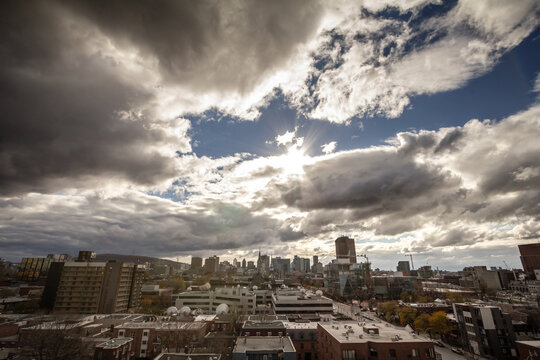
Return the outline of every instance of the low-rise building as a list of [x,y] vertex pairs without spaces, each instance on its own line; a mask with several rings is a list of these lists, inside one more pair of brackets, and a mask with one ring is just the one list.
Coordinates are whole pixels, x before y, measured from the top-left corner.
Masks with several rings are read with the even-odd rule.
[[214,290],[204,291],[188,291],[175,295],[176,299],[175,306],[179,309],[186,306],[193,310],[199,309],[204,313],[208,314],[215,313],[219,305],[226,304],[231,312],[254,314],[256,307],[256,294],[244,287],[233,287],[231,288],[218,288]]
[[509,314],[502,311],[500,307],[480,304],[462,303],[453,303],[454,315],[459,327],[461,336],[467,347],[470,351],[477,355],[501,359],[517,359],[517,352],[515,342],[515,336],[511,318]]
[[436,359],[436,354],[433,343],[428,340],[421,338],[402,329],[397,329],[389,325],[385,326],[353,322],[318,323],[318,331],[319,359],[342,359],[346,360],[365,359],[407,359],[411,358],[418,359]]
[[113,338],[103,343],[96,345],[94,355],[94,360],[127,360],[134,359],[134,354],[131,349],[132,347],[133,339],[128,337],[124,338]]
[[172,322],[156,321],[150,322],[131,322],[120,325],[114,328],[112,336],[120,338],[128,337],[133,339],[133,351],[136,358],[152,358],[163,351],[178,352],[188,347],[192,347],[203,342],[207,331],[207,324],[203,322],[182,322],[176,321]]
[[237,339],[233,352],[232,360],[271,359],[296,360],[296,350],[290,338],[286,336],[268,336],[264,337],[260,336],[242,336]]
[[283,322],[286,329],[286,334],[290,337],[297,352],[297,360],[313,360],[318,358],[321,359],[318,355],[319,348],[317,341],[317,322],[287,322]]
[[536,360],[540,359],[540,340],[535,340],[533,341],[516,341],[518,351],[520,360]]
[[333,313],[333,304],[332,300],[322,295],[322,292],[315,293],[307,292],[291,289],[281,289],[276,292],[277,293],[272,295],[272,306],[275,314],[298,314]]

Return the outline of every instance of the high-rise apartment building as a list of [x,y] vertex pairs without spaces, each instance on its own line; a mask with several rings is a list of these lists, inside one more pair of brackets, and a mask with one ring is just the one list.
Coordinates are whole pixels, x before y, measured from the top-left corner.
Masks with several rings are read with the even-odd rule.
[[270,268],[270,259],[268,255],[261,255],[259,250],[259,254],[257,262],[257,269],[259,273],[264,274],[268,273]]
[[305,273],[310,272],[310,259],[308,258],[301,258],[295,255],[292,266],[294,271],[299,272]]
[[207,275],[208,274],[219,272],[219,257],[215,256],[210,257],[205,260],[204,271]]
[[356,257],[355,240],[346,236],[342,236],[335,240],[336,256],[337,259],[349,259],[350,263],[356,263]]
[[45,258],[22,258],[17,275],[17,280],[20,281],[29,282],[40,281],[45,282],[49,271],[50,266],[52,262],[60,262],[67,261],[71,260],[71,256],[64,254],[50,254]]
[[291,264],[290,259],[283,258],[279,257],[275,257],[273,258],[272,259],[272,266],[273,270],[282,276],[289,273],[291,269]]
[[532,244],[528,244],[518,245],[520,253],[520,258],[525,272],[529,277],[534,278],[534,270],[540,269],[540,243],[534,243]]
[[400,272],[410,272],[410,265],[409,261],[399,261],[397,267],[397,271]]
[[[140,301],[144,267],[132,264],[112,261],[106,262],[86,262],[79,261],[62,263],[55,268],[55,272],[62,272],[56,284],[52,281],[47,283],[44,294],[49,294],[53,291],[48,291],[47,287],[56,287],[53,310],[58,313],[108,313],[125,312],[140,305]],[[50,300],[45,301],[50,304]]]
[[191,260],[191,270],[197,270],[201,268],[202,268],[203,260],[201,257],[192,257]]

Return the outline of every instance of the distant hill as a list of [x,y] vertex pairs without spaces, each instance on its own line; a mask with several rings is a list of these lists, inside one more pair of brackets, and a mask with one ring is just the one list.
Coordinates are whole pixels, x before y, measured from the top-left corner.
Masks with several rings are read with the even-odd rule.
[[137,264],[143,264],[147,262],[156,265],[168,265],[174,268],[181,268],[186,266],[186,263],[178,262],[170,260],[158,258],[146,256],[133,255],[113,254],[96,254],[96,261],[103,261],[114,260],[124,262],[129,262]]

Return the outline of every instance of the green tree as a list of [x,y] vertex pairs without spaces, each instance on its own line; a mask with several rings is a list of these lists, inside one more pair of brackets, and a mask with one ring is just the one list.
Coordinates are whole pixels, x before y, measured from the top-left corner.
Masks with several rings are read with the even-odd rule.
[[413,309],[409,307],[400,307],[398,311],[399,320],[401,325],[404,326],[408,324],[411,325],[413,324],[416,318],[417,314],[416,310]]
[[425,332],[430,326],[430,315],[425,313],[418,315],[418,317],[414,320],[413,326],[414,324],[414,329],[418,332]]

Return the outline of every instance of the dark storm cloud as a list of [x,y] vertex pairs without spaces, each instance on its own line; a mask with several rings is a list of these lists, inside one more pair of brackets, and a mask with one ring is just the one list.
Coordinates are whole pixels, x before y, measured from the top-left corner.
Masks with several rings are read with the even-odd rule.
[[151,94],[114,76],[115,68],[100,52],[88,55],[81,46],[95,36],[92,32],[80,33],[61,19],[61,10],[53,3],[8,1],[3,3],[0,15],[0,30],[3,40],[0,44],[0,105],[2,109],[2,120],[0,124],[0,192],[4,194],[16,194],[30,192],[47,192],[74,186],[84,177],[118,177],[140,184],[149,185],[173,175],[174,169],[169,157],[159,154],[154,148],[174,140],[159,127],[150,128],[145,115],[120,120],[120,111],[128,113],[134,107],[152,99]]
[[133,2],[120,0],[78,1],[68,1],[61,2],[79,15],[86,17],[117,41],[126,41],[158,60],[165,82],[180,83],[196,91],[203,90],[233,91],[248,92],[270,71],[285,63],[298,44],[307,40],[316,30],[323,11],[318,1],[281,0],[275,1],[164,1],[157,4],[153,1],[147,0]]
[[135,193],[127,193],[107,199],[92,195],[77,197],[54,195],[30,195],[22,199],[14,198],[0,201],[0,219],[3,225],[0,229],[0,238],[3,257],[16,258],[31,250],[34,255],[41,255],[52,252],[75,252],[81,249],[92,249],[98,252],[108,252],[146,254],[153,256],[171,256],[171,254],[189,254],[194,251],[227,250],[263,244],[270,244],[281,241],[280,225],[274,220],[264,216],[253,216],[246,207],[232,204],[215,203],[204,210],[189,210],[168,201]]
[[419,164],[409,157],[401,155],[393,150],[384,150],[361,151],[342,154],[330,159],[321,161],[311,166],[305,166],[306,176],[301,182],[287,186],[282,190],[282,198],[287,205],[307,209],[325,208],[329,209],[344,208],[367,208],[380,209],[386,212],[398,211],[407,206],[407,202],[422,197],[428,197],[438,191],[456,187],[459,183],[458,179],[452,177],[451,174],[438,167]]

